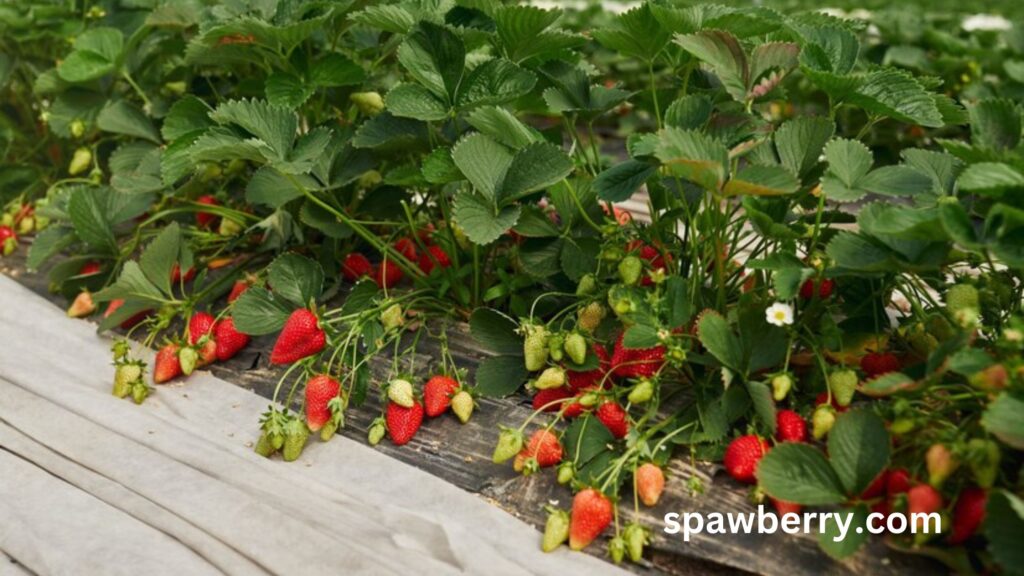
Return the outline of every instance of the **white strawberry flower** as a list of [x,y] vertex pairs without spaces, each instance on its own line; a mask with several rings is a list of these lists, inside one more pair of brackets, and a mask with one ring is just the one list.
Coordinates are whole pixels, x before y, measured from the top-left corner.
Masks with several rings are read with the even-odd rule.
[[794,313],[791,305],[779,302],[776,302],[766,309],[766,319],[768,323],[777,326],[783,326],[792,325],[794,318]]

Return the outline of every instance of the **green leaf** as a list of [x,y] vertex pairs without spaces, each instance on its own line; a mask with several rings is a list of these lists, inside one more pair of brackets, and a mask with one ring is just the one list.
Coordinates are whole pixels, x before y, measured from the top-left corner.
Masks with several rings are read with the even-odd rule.
[[826,248],[826,253],[841,267],[868,272],[886,271],[892,267],[892,255],[890,251],[861,235],[848,231],[840,231],[829,243]]
[[865,504],[859,504],[852,508],[839,510],[834,513],[844,515],[843,524],[848,527],[844,538],[839,538],[842,534],[838,521],[835,516],[829,516],[825,525],[825,530],[818,535],[818,542],[821,549],[834,559],[841,560],[850,556],[859,550],[867,540],[870,534],[866,528],[869,510]]
[[86,82],[100,78],[115,71],[123,50],[124,41],[123,34],[115,28],[99,27],[88,30],[80,35],[75,41],[74,50],[57,66],[57,71],[60,78],[68,82],[77,83]]
[[860,390],[866,395],[873,397],[883,397],[914,388],[917,383],[914,379],[900,372],[890,372],[865,382],[862,386]]
[[698,322],[698,336],[700,341],[709,352],[726,367],[736,372],[743,372],[743,363],[741,346],[736,336],[732,331],[726,319],[717,313],[706,313],[701,316]]
[[496,354],[515,356],[523,356],[523,340],[516,332],[518,325],[515,320],[494,309],[481,307],[474,310],[469,320],[470,332],[474,339],[486,349]]
[[286,253],[275,259],[270,265],[268,275],[268,282],[273,287],[274,293],[298,307],[305,307],[320,296],[323,288],[324,273],[320,264],[306,257],[293,253]]
[[929,177],[933,183],[933,191],[939,194],[953,195],[957,178],[964,166],[963,162],[954,156],[946,153],[914,148],[902,150],[901,155],[906,165],[910,166]]
[[728,196],[748,195],[763,196],[774,196],[794,193],[799,189],[800,183],[791,171],[781,166],[748,165],[726,183],[722,192]]
[[338,239],[345,239],[351,237],[353,230],[346,224],[342,222],[335,216],[318,204],[310,199],[303,203],[299,216],[303,223],[315,229],[320,231],[328,237]]
[[1024,401],[1008,393],[1004,392],[988,405],[982,417],[982,425],[991,433],[1008,445],[1018,450],[1024,450],[1024,419],[1020,418],[1024,411]]
[[674,100],[666,110],[664,114],[665,125],[687,130],[698,130],[704,127],[710,119],[713,109],[713,104],[707,97],[697,94],[691,94]]
[[94,294],[94,300],[101,302],[116,299],[126,299],[126,304],[142,302],[148,306],[163,304],[164,296],[159,289],[150,282],[135,261],[129,261],[124,264],[120,275],[114,284]]
[[376,5],[367,7],[362,10],[350,14],[349,19],[359,24],[397,34],[405,34],[416,24],[416,17],[403,7],[396,5]]
[[600,199],[611,202],[621,202],[630,198],[638,188],[657,171],[657,165],[638,160],[625,160],[600,173],[594,182],[594,187]]
[[627,56],[646,61],[653,61],[670,41],[670,31],[662,27],[651,11],[648,3],[644,3],[614,17],[607,26],[593,30],[592,35],[604,46]]
[[890,117],[905,122],[928,127],[941,127],[945,124],[941,115],[931,94],[923,88],[917,80],[905,72],[894,69],[880,69],[867,74],[854,93],[847,98],[849,102],[861,107],[871,114]]
[[218,124],[235,124],[262,141],[271,149],[277,159],[285,159],[292,146],[298,126],[296,113],[288,108],[274,105],[261,100],[230,100],[219,105],[209,116]]
[[[272,167],[264,166],[254,172],[246,187],[246,200],[251,203],[264,205],[274,208],[278,208],[290,201],[305,195],[289,178]],[[295,175],[294,179],[307,190],[316,190],[318,186],[315,180],[307,175]]]
[[237,330],[248,335],[256,336],[274,333],[281,329],[292,311],[291,305],[276,297],[274,293],[261,288],[251,288],[243,293],[232,305],[232,316]]
[[776,407],[772,397],[772,390],[766,383],[759,381],[747,381],[746,386],[756,413],[758,417],[768,430],[773,434],[775,433],[777,424],[776,411]]
[[1020,534],[1024,533],[1024,500],[1007,490],[994,490],[989,494],[983,526],[984,533],[989,543],[988,550],[1006,574],[1013,575],[1024,574],[1024,549],[1020,544]]
[[572,173],[574,166],[572,161],[559,146],[545,142],[538,142],[526,146],[515,154],[506,172],[498,196],[499,204],[505,204],[537,191],[545,189],[559,182]]
[[348,58],[339,53],[329,53],[313,63],[309,71],[309,81],[317,87],[327,88],[356,85],[362,83],[366,77],[365,71],[358,65]]
[[550,29],[562,14],[561,10],[544,10],[535,6],[517,5],[506,5],[496,10],[492,15],[501,47],[508,58],[515,62],[522,62],[529,59],[552,58],[560,52],[585,44],[584,38],[578,35]]
[[829,165],[829,174],[848,188],[853,188],[870,170],[873,164],[873,157],[869,149],[859,141],[840,138],[828,142],[824,149],[825,158]]
[[551,219],[550,216],[537,206],[531,205],[523,205],[521,217],[514,228],[517,233],[528,238],[551,238],[559,236],[561,233],[559,229]]
[[719,191],[725,180],[729,163],[727,150],[721,142],[700,132],[669,127],[660,132],[655,151],[655,155],[673,174],[695,183],[709,191]]
[[33,272],[37,271],[42,264],[68,247],[76,240],[75,234],[69,229],[63,226],[51,225],[37,234],[29,248],[26,264],[26,268]]
[[452,150],[452,158],[455,164],[473,185],[475,189],[491,202],[495,202],[498,197],[498,191],[513,160],[513,153],[493,139],[483,134],[475,133],[464,137],[457,142]]
[[653,347],[659,345],[660,341],[657,327],[652,325],[637,323],[626,329],[623,338],[623,347],[630,349],[640,349]]
[[666,320],[669,328],[678,328],[688,323],[692,315],[692,305],[688,293],[688,285],[686,279],[679,276],[674,275],[667,278],[665,285],[665,300],[668,304],[668,312]]
[[502,104],[510,102],[530,92],[536,82],[536,75],[507,60],[501,59],[493,59],[476,66],[460,84],[455,99],[459,108],[463,110],[478,106]]
[[859,409],[840,414],[828,436],[828,450],[832,466],[849,496],[861,494],[888,464],[889,460],[891,442],[883,420],[869,409]]
[[427,89],[417,84],[398,84],[386,96],[386,107],[395,116],[427,121],[437,121],[446,119],[450,110],[444,101]]
[[858,185],[861,189],[871,193],[892,196],[913,196],[930,191],[933,184],[932,180],[925,174],[909,166],[901,165],[885,166],[874,170],[859,180]]
[[730,95],[737,101],[745,101],[747,94],[747,81],[749,74],[748,64],[745,52],[737,39],[725,30],[703,30],[694,34],[675,36],[674,41],[698,59],[708,64],[712,69]]
[[1024,175],[1015,168],[1003,163],[989,162],[982,162],[969,165],[960,176],[958,180],[959,186],[963,191],[992,195],[1000,195],[1007,190],[1016,189],[1024,187]]
[[137,108],[124,100],[117,100],[107,105],[100,113],[97,118],[97,126],[104,131],[117,134],[122,134],[148,140],[157,144],[161,142],[159,133],[145,114]]
[[454,162],[451,155],[451,149],[447,147],[438,147],[423,159],[421,170],[422,175],[426,181],[432,184],[444,184],[458,181],[463,179],[463,176]]
[[143,252],[139,258],[139,267],[150,282],[166,295],[171,295],[171,279],[173,266],[178,263],[181,250],[181,232],[178,224],[173,222],[162,230]]
[[456,92],[463,76],[466,53],[462,40],[449,28],[427,22],[421,22],[407,37],[398,50],[398,60],[411,76],[437,96],[449,102],[454,102]]
[[807,444],[799,443],[785,443],[774,446],[761,460],[757,469],[758,484],[772,497],[784,501],[809,506],[830,505],[842,503],[846,498],[839,479],[821,451]]
[[609,430],[594,417],[589,414],[580,418],[576,418],[566,429],[563,439],[565,446],[565,453],[574,455],[578,464],[585,466],[598,459],[604,454],[608,453],[608,446],[615,441]]
[[456,196],[453,214],[458,225],[463,229],[470,240],[479,245],[485,245],[497,239],[516,223],[520,214],[520,207],[515,205],[507,206],[499,210],[487,199],[477,193],[463,192]]
[[1007,99],[989,99],[980,101],[968,109],[971,128],[971,139],[974,144],[983,148],[999,151],[1016,148],[1020,142],[1022,125],[1021,114],[1015,103]]
[[497,106],[482,106],[471,111],[466,119],[468,123],[482,133],[499,142],[513,149],[520,149],[534,142],[542,140],[540,133],[535,129],[526,125],[515,117],[512,113],[505,109]]
[[480,362],[475,373],[475,391],[486,397],[505,397],[517,391],[525,382],[529,374],[525,367],[522,356],[496,356],[487,358]]
[[266,97],[270,104],[288,108],[293,108],[303,105],[314,92],[314,88],[306,83],[299,77],[286,72],[276,71],[266,78],[265,89]]
[[774,136],[774,141],[781,163],[793,173],[802,178],[819,163],[819,159],[826,144],[833,135],[835,128],[835,123],[826,118],[805,116],[786,121],[779,127]]
[[204,102],[195,96],[187,95],[173,104],[164,120],[161,130],[164,139],[169,142],[190,134],[203,131],[214,124],[209,117],[211,110]]
[[586,274],[597,272],[598,264],[598,257],[601,247],[598,239],[585,237],[576,238],[568,237],[562,244],[562,250],[559,258],[562,272],[572,281],[577,282]]
[[108,213],[105,209],[106,201],[102,196],[113,193],[108,189],[89,187],[78,187],[72,192],[68,204],[67,211],[78,237],[95,249],[110,254],[117,253],[118,248]]
[[371,148],[381,150],[406,150],[421,142],[425,142],[428,137],[426,124],[418,120],[397,117],[386,112],[377,115],[363,123],[359,128],[352,140],[352,146],[356,148]]

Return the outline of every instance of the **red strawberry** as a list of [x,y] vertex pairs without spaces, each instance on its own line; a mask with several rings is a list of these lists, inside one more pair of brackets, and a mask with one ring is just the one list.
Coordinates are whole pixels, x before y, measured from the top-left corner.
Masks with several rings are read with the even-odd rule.
[[[913,514],[923,514],[925,515],[937,512],[943,507],[943,500],[941,494],[933,487],[927,484],[921,484],[911,488],[907,493],[907,509],[908,517],[913,518]],[[918,522],[916,525],[919,532],[923,531],[924,526],[927,521],[923,516],[917,518]]]
[[[126,330],[132,328],[146,318],[151,312],[150,310],[143,310],[123,321],[120,325],[121,328]],[[104,319],[115,313],[125,303],[125,299],[115,299],[110,301],[107,308],[104,313]]]
[[[210,212],[201,211],[196,213],[195,218],[198,228],[208,228],[217,220],[218,216]],[[213,206],[220,205],[213,195],[204,195],[199,197],[196,201],[201,204]]]
[[345,280],[351,282],[355,282],[362,278],[373,274],[373,267],[369,260],[363,254],[352,252],[344,258],[342,266],[342,273]]
[[210,338],[198,351],[198,358],[196,367],[202,367],[210,365],[217,360],[217,344],[214,339]]
[[429,417],[438,417],[450,408],[451,397],[459,388],[458,382],[449,376],[438,375],[429,379],[424,386],[423,391],[423,401],[426,415]]
[[576,392],[588,388],[596,387],[603,384],[605,388],[610,388],[612,384],[611,378],[605,378],[612,364],[604,347],[594,343],[591,347],[592,352],[599,358],[599,367],[588,371],[578,371],[566,370],[568,385],[571,391]]
[[81,267],[78,273],[81,276],[97,274],[102,270],[100,261],[88,261]]
[[820,299],[827,299],[833,292],[835,283],[834,280],[826,278],[816,282],[814,279],[808,279],[801,285],[800,292],[800,297],[805,300],[809,300],[813,298],[815,294],[815,287],[817,287],[817,294]]
[[[577,400],[566,406],[563,415],[567,418],[575,418],[583,414],[588,409]],[[575,397],[578,399],[591,389],[585,389],[578,392]]]
[[805,442],[807,437],[807,430],[806,421],[798,414],[792,410],[779,410],[777,413],[777,422],[776,437],[779,442]]
[[651,462],[647,462],[638,467],[634,474],[636,482],[637,493],[641,501],[647,506],[655,506],[663,492],[665,484],[665,477],[661,468]]
[[948,540],[950,544],[957,545],[962,543],[972,536],[984,520],[987,502],[987,494],[984,489],[977,487],[969,487],[962,491],[955,506],[953,514],[953,530]]
[[727,472],[731,477],[740,482],[752,484],[756,482],[756,471],[759,461],[770,448],[768,443],[755,435],[746,435],[734,439],[727,448],[723,461]]
[[171,272],[171,278],[172,284],[177,284],[183,280],[185,283],[189,282],[195,277],[196,271],[194,267],[190,267],[186,272],[183,278],[181,271],[180,264],[175,263]]
[[385,260],[377,267],[373,274],[374,280],[380,288],[390,288],[396,285],[403,278],[404,274],[401,269],[393,261]]
[[168,381],[179,376],[183,373],[178,355],[179,351],[179,345],[171,343],[166,345],[158,351],[154,363],[153,379],[155,383],[160,384]]
[[418,262],[419,268],[426,274],[430,274],[435,267],[448,268],[451,264],[449,257],[445,251],[440,246],[432,245],[427,247],[427,251],[419,255]]
[[614,374],[621,377],[631,378],[650,377],[657,373],[663,364],[665,355],[665,348],[659,345],[651,348],[639,349],[628,349],[623,346],[624,332],[616,341],[612,356],[611,363]]
[[572,394],[567,387],[562,387],[540,390],[533,396],[532,403],[533,410],[542,410],[546,412],[556,412],[562,409],[567,403],[561,401],[572,397]]
[[[828,399],[828,392],[822,392],[817,395],[815,399],[815,404],[816,406],[824,404]],[[837,402],[834,394],[831,403],[832,407],[839,413],[846,412],[849,408],[849,406],[840,406]]]
[[616,438],[622,439],[629,433],[629,420],[627,412],[616,402],[610,401],[600,405],[595,412],[596,416],[612,434]]
[[910,480],[910,476],[907,470],[900,468],[890,470],[886,479],[886,489],[887,493],[890,497],[907,492],[910,488],[911,484]]
[[337,397],[340,391],[340,385],[338,381],[325,374],[320,374],[308,379],[305,390],[305,399],[306,419],[308,427],[312,432],[318,432],[330,419],[332,414],[328,404],[331,400]]
[[251,287],[250,283],[244,280],[237,280],[233,285],[227,299],[228,302],[231,303],[238,299],[243,293]]
[[513,466],[516,471],[522,471],[528,459],[535,458],[539,467],[543,468],[553,466],[561,462],[563,455],[563,449],[556,435],[548,429],[539,429],[532,435],[526,447],[521,450],[514,460]]
[[[651,269],[656,270],[660,268],[665,268],[667,262],[671,263],[672,259],[671,254],[662,255],[661,251],[657,247],[644,243],[639,240],[633,240],[627,246],[627,251],[632,253],[636,251],[638,256],[649,263]],[[652,285],[653,281],[648,273],[641,280],[641,285],[646,286]]]
[[393,402],[388,402],[385,416],[387,429],[393,443],[400,446],[409,442],[421,426],[424,414],[422,402],[415,401],[412,407],[405,408]]
[[272,364],[289,364],[301,359],[318,353],[324,348],[326,341],[325,334],[319,325],[319,321],[315,314],[307,309],[303,308],[294,311],[287,320],[273,348],[270,360]]
[[214,329],[214,338],[216,342],[216,353],[218,360],[225,361],[231,359],[249,343],[251,339],[249,335],[237,331],[234,324],[233,318],[227,317],[217,323]]
[[613,505],[607,497],[594,488],[587,488],[577,493],[574,498],[571,514],[569,543],[572,550],[582,550],[601,534],[613,520]]
[[867,378],[873,378],[891,372],[895,372],[900,370],[901,366],[899,359],[892,353],[883,353],[871,352],[862,357],[860,364],[862,371],[866,374]]
[[778,500],[774,498],[770,498],[771,501],[780,517],[789,514],[800,514],[802,510],[802,506],[799,504]]
[[408,261],[415,262],[417,259],[417,251],[416,246],[413,240],[409,238],[401,238],[395,242],[393,246],[395,250],[404,256]]
[[213,332],[216,326],[216,321],[213,315],[206,312],[195,312],[189,320],[188,327],[189,334],[188,341],[190,345],[194,345],[204,336]]
[[860,500],[871,500],[879,497],[886,493],[886,488],[888,483],[889,473],[887,470],[883,470],[864,491],[860,496]]

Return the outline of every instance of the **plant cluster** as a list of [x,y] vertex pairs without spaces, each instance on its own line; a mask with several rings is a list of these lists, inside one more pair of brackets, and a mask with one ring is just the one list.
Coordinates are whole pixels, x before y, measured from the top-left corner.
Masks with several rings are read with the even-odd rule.
[[[27,267],[47,270],[53,290],[68,297],[73,318],[102,312],[101,329],[122,329],[159,348],[150,376],[123,340],[114,345],[114,395],[141,403],[162,384],[238,354],[254,337],[277,334],[269,363],[287,367],[260,424],[256,452],[295,460],[316,432],[326,442],[374,391],[384,408],[369,430],[369,444],[410,442],[425,419],[451,411],[465,424],[477,396],[532,395],[530,419],[499,431],[493,458],[529,475],[547,468],[575,494],[571,511],[551,508],[542,547],[583,549],[613,526],[607,550],[614,561],[641,560],[652,535],[636,511],[659,503],[672,457],[722,461],[727,474],[787,514],[808,506],[840,507],[859,518],[871,511],[942,512],[949,520],[943,535],[887,536],[893,548],[937,557],[959,572],[1020,571],[1024,509],[1021,468],[1024,445],[1024,143],[1024,26],[967,31],[958,13],[899,8],[855,18],[810,11],[649,0],[619,15],[597,10],[567,12],[493,0],[291,1],[113,0],[82,5],[24,2],[0,8],[2,254],[9,256],[28,238]],[[489,355],[468,379],[448,353],[448,329],[464,319]],[[867,533],[835,543],[826,532],[820,545],[837,559],[856,552]],[[416,349],[426,339],[440,343],[438,359],[415,370]],[[615,206],[633,198],[646,201],[649,221]],[[373,381],[371,363],[391,358],[386,382]],[[681,478],[694,494],[703,490],[698,478]]]

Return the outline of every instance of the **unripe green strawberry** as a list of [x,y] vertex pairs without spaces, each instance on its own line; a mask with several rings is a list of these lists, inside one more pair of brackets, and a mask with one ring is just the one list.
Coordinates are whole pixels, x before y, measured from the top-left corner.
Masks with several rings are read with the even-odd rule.
[[503,427],[500,433],[492,458],[493,463],[501,463],[515,457],[522,449],[524,441],[522,432],[518,430]]
[[472,396],[466,390],[461,390],[451,397],[451,408],[453,412],[462,424],[467,423],[470,419],[474,409],[474,402]]
[[577,327],[581,330],[592,333],[598,328],[605,317],[607,312],[604,306],[600,302],[594,301],[588,304],[579,310],[578,315]]
[[189,346],[180,349],[179,354],[179,361],[183,375],[189,376],[195,369],[197,365],[199,357],[197,352],[194,348]]
[[283,448],[285,440],[285,436],[282,430],[278,432],[268,432],[268,436],[270,440],[271,444],[275,451],[281,450]]
[[545,526],[542,542],[542,551],[549,552],[556,550],[568,539],[569,533],[570,520],[569,515],[565,510],[551,508]]
[[350,95],[350,99],[356,106],[360,112],[368,116],[375,116],[380,113],[385,109],[385,104],[383,99],[379,93],[374,91],[368,92],[357,92]]
[[386,426],[382,420],[378,417],[370,427],[368,431],[368,443],[372,446],[376,446],[384,437],[386,433]]
[[240,223],[232,219],[224,217],[226,218],[221,218],[218,228],[218,234],[225,237],[232,237],[241,233],[244,228]]
[[650,380],[645,378],[640,380],[634,388],[630,392],[628,396],[628,401],[633,404],[642,404],[650,400],[653,395],[654,389],[654,383]]
[[115,370],[113,393],[117,398],[124,398],[131,394],[133,385],[142,378],[142,367],[137,363],[131,363],[119,365]]
[[577,286],[576,293],[577,296],[586,296],[594,293],[597,289],[598,285],[596,279],[593,274],[585,274],[580,280]]
[[401,306],[396,303],[385,309],[380,315],[380,321],[386,330],[393,330],[403,325],[404,321],[404,315]]
[[547,389],[558,388],[565,385],[566,381],[565,371],[560,367],[553,366],[544,370],[534,383],[534,387],[538,390],[543,390]]
[[258,454],[264,457],[270,457],[276,450],[273,446],[271,441],[267,433],[263,431],[254,447],[254,451]]
[[851,369],[842,369],[833,372],[829,375],[828,382],[831,392],[836,403],[840,406],[848,406],[852,400],[858,384],[859,380],[856,372]]
[[626,552],[626,544],[624,540],[621,536],[615,536],[609,541],[608,550],[610,557],[615,564],[621,564]]
[[828,404],[822,404],[816,408],[812,416],[812,434],[815,439],[821,439],[827,435],[834,425],[836,418],[835,408]]
[[68,173],[73,176],[79,175],[89,169],[92,163],[92,153],[90,149],[86,147],[81,147],[76,149],[69,164]]
[[780,402],[784,400],[793,386],[793,379],[789,374],[785,373],[777,375],[772,378],[771,382],[773,397],[776,402]]
[[986,489],[991,488],[997,479],[1001,457],[1001,451],[998,444],[993,440],[978,438],[968,441],[968,449],[970,468],[975,481],[979,487]]
[[80,138],[84,135],[86,127],[84,122],[80,119],[76,119],[70,124],[69,129],[71,135],[75,138]]
[[558,468],[557,475],[557,482],[561,485],[566,485],[570,483],[575,476],[575,467],[572,461],[567,460],[561,463]]
[[926,467],[929,474],[929,484],[938,489],[952,473],[956,471],[960,464],[959,460],[946,445],[939,443],[935,443],[928,450],[925,455]]
[[31,216],[26,216],[18,223],[17,232],[22,235],[26,235],[31,233],[35,226],[35,219]]
[[592,392],[588,392],[579,397],[578,403],[582,406],[586,408],[592,407],[596,405],[600,399],[599,395]]
[[390,400],[401,407],[407,408],[411,408],[415,402],[413,386],[408,380],[398,378],[391,381],[387,390],[387,395]]
[[979,310],[980,304],[979,292],[975,287],[969,284],[958,284],[949,288],[946,294],[946,306],[949,311],[955,315],[956,313],[967,310],[971,310],[975,311]]
[[579,365],[585,361],[588,347],[586,340],[581,334],[573,332],[565,340],[564,348],[572,362]]
[[304,421],[299,418],[293,418],[286,424],[282,454],[284,460],[290,462],[299,458],[309,437],[309,430]]
[[136,404],[141,404],[148,396],[150,392],[150,387],[140,380],[133,383],[131,392],[133,400]]
[[548,337],[548,333],[545,327],[536,325],[526,325],[524,328],[526,332],[526,336],[524,340],[524,357],[526,369],[531,372],[539,370],[546,364],[549,355],[549,351],[547,343]]
[[619,262],[617,270],[622,283],[626,285],[634,285],[639,281],[643,270],[643,266],[642,262],[638,257],[630,255],[625,257]]
[[630,559],[633,563],[638,563],[642,561],[643,550],[648,541],[648,530],[639,524],[635,523],[631,523],[624,529],[623,536]]
[[320,439],[325,442],[333,438],[337,431],[339,426],[339,421],[333,417],[327,421],[320,430]]
[[563,350],[565,339],[563,335],[559,333],[560,334],[555,334],[549,337],[548,344],[549,355],[552,361],[559,362],[564,358],[564,350]]

